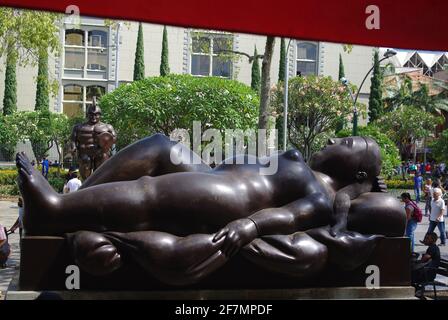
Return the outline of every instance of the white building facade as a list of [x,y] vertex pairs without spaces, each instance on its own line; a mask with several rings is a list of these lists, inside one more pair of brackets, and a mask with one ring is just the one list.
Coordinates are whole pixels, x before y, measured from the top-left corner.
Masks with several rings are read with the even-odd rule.
[[[49,77],[59,83],[59,93],[50,99],[51,109],[56,112],[63,112],[69,116],[82,115],[91,103],[94,95],[108,93],[115,89],[117,84],[132,82],[137,38],[138,23],[132,22],[122,24],[117,37],[118,22],[106,24],[104,20],[82,16],[80,24],[75,26],[62,21],[60,29],[61,55],[49,57]],[[217,57],[217,51],[224,49],[238,51],[252,56],[256,45],[259,55],[264,52],[266,36],[200,30],[167,26],[170,73],[181,74],[191,74],[195,76],[217,76],[236,80],[251,85],[251,64],[243,54],[235,61],[226,61]],[[363,46],[354,46],[350,53],[345,53],[341,44],[300,40],[292,40],[288,52],[288,72],[289,76],[314,74],[331,77],[336,80],[338,76],[339,66],[339,53],[343,57],[346,78],[352,83],[358,86],[373,63],[373,54],[376,48]],[[158,76],[161,58],[163,25],[143,24],[145,71],[145,76]],[[17,67],[17,97],[19,110],[34,110],[37,67]],[[277,37],[271,67],[271,83],[276,83],[278,79],[280,52],[280,39]],[[362,88],[358,101],[367,104],[370,90],[370,76]],[[4,66],[0,72],[0,102],[4,93]]]

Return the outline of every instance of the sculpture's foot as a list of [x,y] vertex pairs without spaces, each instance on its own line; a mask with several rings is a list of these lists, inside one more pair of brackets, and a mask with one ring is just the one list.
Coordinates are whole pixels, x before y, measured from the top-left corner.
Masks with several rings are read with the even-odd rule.
[[16,163],[18,170],[18,185],[24,201],[24,227],[28,235],[29,234],[38,234],[43,235],[47,233],[48,231],[45,226],[47,221],[51,218],[51,213],[53,212],[53,208],[59,204],[59,196],[53,189],[48,182],[39,172],[34,169],[24,152],[16,154]]

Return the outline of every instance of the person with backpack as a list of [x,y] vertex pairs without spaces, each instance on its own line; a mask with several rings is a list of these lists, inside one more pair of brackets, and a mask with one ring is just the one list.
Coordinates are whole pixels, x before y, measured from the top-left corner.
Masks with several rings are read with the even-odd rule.
[[401,196],[402,201],[405,203],[405,208],[407,219],[406,232],[406,236],[411,239],[411,252],[414,252],[415,239],[414,234],[418,224],[422,219],[422,211],[415,202],[411,200],[411,195],[408,193],[402,193]]

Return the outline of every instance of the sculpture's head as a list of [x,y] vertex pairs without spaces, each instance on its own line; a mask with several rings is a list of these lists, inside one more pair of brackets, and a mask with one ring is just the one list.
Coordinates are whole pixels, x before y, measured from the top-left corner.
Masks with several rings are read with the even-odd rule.
[[89,106],[87,113],[88,120],[90,124],[95,124],[99,122],[102,114],[100,107],[96,105],[96,103],[92,104],[94,105]]
[[350,183],[355,182],[362,182],[367,180],[372,181],[379,175],[381,167],[381,158],[380,149],[376,141],[370,138],[356,136],[352,137],[329,139],[326,147],[312,156],[310,164],[312,169],[326,174],[341,181]]

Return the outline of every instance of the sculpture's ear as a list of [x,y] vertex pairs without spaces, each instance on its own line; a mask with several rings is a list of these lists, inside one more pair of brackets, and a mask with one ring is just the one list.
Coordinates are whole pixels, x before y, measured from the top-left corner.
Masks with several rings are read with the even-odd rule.
[[363,171],[360,171],[356,173],[356,179],[358,182],[362,182],[366,180],[368,175],[367,174],[367,173]]

